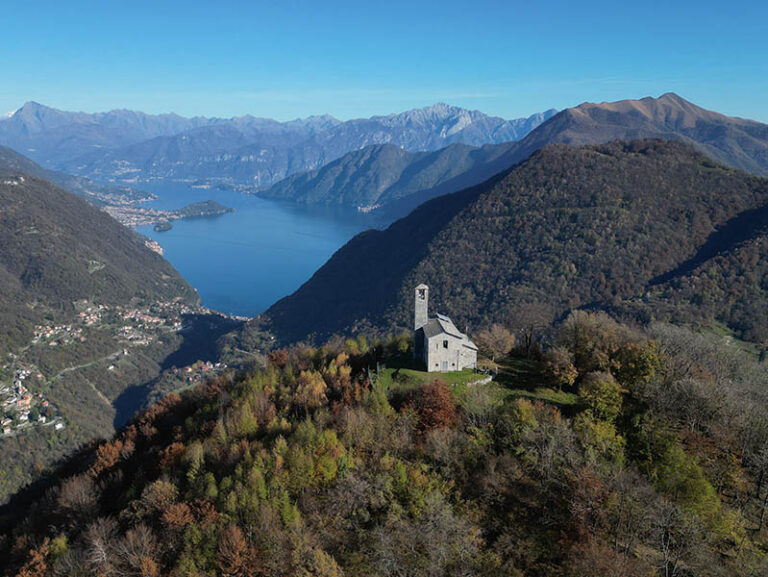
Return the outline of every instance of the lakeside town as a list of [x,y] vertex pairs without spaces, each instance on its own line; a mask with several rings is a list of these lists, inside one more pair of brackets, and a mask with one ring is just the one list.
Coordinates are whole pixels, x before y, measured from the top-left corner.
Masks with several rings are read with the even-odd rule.
[[140,206],[134,203],[109,204],[102,209],[122,224],[129,227],[135,227],[147,225],[163,225],[163,230],[169,229],[172,221],[188,218],[196,218],[216,216],[235,211],[213,200],[208,200],[189,204],[180,209],[168,210],[163,210]]

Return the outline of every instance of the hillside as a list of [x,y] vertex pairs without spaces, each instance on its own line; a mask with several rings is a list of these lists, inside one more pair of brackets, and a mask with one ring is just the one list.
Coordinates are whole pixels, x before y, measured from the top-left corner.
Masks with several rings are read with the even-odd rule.
[[455,144],[434,152],[410,152],[391,144],[370,146],[348,154],[316,170],[291,176],[258,194],[263,197],[289,200],[309,204],[336,204],[354,207],[368,207],[376,205],[390,205],[396,201],[435,187],[488,163],[498,155],[498,147],[491,146],[479,148]]
[[[0,439],[0,503],[27,480],[89,439],[110,434],[155,394],[156,380],[165,372],[195,364],[199,360],[218,362],[216,338],[239,324],[199,309],[197,294],[165,260],[146,246],[146,240],[83,200],[33,176],[0,170],[0,385],[2,432]],[[197,373],[191,371],[161,386],[181,386]]]
[[[691,261],[710,242],[709,253],[698,266],[730,254],[735,239],[718,239],[718,229],[768,203],[768,181],[718,165],[688,145],[679,142],[654,140],[581,147],[547,146],[526,161],[476,187],[430,201],[383,231],[367,231],[354,238],[294,294],[278,302],[266,313],[276,334],[287,341],[373,327],[410,326],[412,287],[425,281],[432,289],[434,307],[451,315],[460,327],[476,329],[493,321],[503,320],[519,305],[532,302],[547,302],[555,315],[575,307],[606,305],[644,295],[653,285],[662,299],[673,298],[657,285],[664,276]],[[729,320],[722,305],[741,283],[720,283],[722,304],[709,300],[712,294],[698,294],[708,305],[696,308],[708,320]],[[750,324],[753,334],[765,335],[768,328],[765,318],[755,310],[741,322]],[[753,226],[743,234],[747,237],[759,233],[762,220]],[[760,264],[766,256],[754,254]],[[760,302],[760,292],[750,302]]]
[[189,302],[197,300],[194,291],[165,260],[147,248],[141,238],[86,202],[42,180],[22,174],[3,171],[0,183],[0,200],[3,206],[0,222],[0,291],[4,295],[2,318],[5,331],[0,340],[3,351],[7,351],[8,343],[18,342],[21,337],[31,337],[31,328],[26,320],[39,319],[51,314],[73,313],[73,301],[84,299],[108,304],[125,303],[136,297],[148,300],[167,300],[180,297]]
[[[407,339],[384,342],[349,339],[316,350],[304,347],[274,352],[265,367],[213,379],[180,395],[170,395],[135,419],[112,438],[87,445],[0,510],[0,574],[42,577],[65,575],[133,575],[146,577],[212,575],[250,577],[307,576],[552,577],[684,575],[691,577],[759,576],[768,571],[766,509],[765,419],[766,375],[762,364],[722,341],[661,324],[644,333],[619,324],[605,315],[579,313],[552,329],[558,346],[544,351],[544,361],[505,356],[497,382],[479,383],[477,374],[445,373],[438,381],[397,368],[411,354]],[[570,382],[554,382],[550,359],[563,358]]]

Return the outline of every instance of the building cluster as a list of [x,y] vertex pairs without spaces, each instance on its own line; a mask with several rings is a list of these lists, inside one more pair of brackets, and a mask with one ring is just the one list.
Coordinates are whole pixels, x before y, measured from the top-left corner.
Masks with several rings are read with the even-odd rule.
[[156,325],[165,322],[165,319],[147,313],[138,309],[127,309],[121,315],[124,320],[134,320],[145,326],[148,325]]
[[52,346],[64,345],[74,341],[85,342],[86,340],[82,328],[67,324],[68,325],[39,325],[35,326],[34,331],[33,343],[48,342],[48,346]]
[[140,330],[140,329],[130,325],[123,325],[118,330],[118,334],[128,341],[132,344],[138,346],[146,346],[154,340],[152,336],[148,335]]
[[3,435],[10,435],[15,428],[24,427],[33,424],[45,424],[55,413],[49,402],[42,393],[32,394],[24,383],[33,375],[29,369],[17,369],[14,373],[12,385],[0,386],[0,406],[2,410],[2,418],[0,422],[0,427]]
[[227,364],[219,362],[215,363],[202,361],[199,361],[191,365],[173,370],[173,374],[190,384],[200,382],[210,377],[221,373],[228,368]]
[[102,320],[102,314],[109,309],[107,306],[101,305],[96,305],[92,306],[87,306],[78,313],[78,318],[84,325],[89,326],[100,324]]

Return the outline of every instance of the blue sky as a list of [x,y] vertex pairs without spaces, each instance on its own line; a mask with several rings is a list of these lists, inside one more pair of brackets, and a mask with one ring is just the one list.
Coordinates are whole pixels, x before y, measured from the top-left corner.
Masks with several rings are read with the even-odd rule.
[[549,108],[675,92],[709,109],[768,122],[768,3],[699,1],[631,2],[452,1],[432,2],[389,0],[385,2],[233,1],[144,2],[3,1],[0,46],[0,112],[11,111],[29,99],[62,109],[96,111],[125,107],[154,113],[173,111],[183,115],[230,116],[249,113],[283,120],[328,112],[342,119],[399,111],[442,101],[513,119]]

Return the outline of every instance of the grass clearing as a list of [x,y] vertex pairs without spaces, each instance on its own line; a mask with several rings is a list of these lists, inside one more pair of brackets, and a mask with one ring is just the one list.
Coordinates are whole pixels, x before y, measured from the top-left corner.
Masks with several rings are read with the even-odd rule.
[[[563,408],[576,408],[580,398],[574,393],[556,390],[548,385],[543,375],[543,367],[541,362],[516,356],[508,356],[495,363],[498,372],[491,383],[482,385],[500,402],[507,402],[519,398],[542,401]],[[429,373],[418,369],[410,359],[404,358],[387,359],[386,366],[378,371],[378,384],[391,394],[401,395],[438,379],[450,386],[460,403],[466,394],[470,385],[485,378],[484,374],[469,370],[442,373],[438,372]]]

